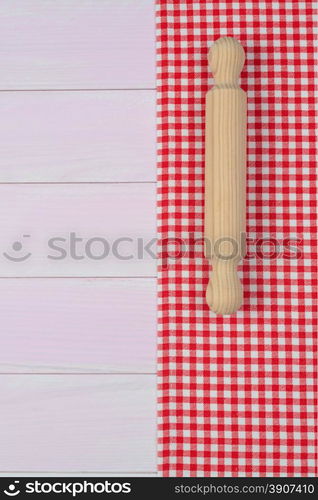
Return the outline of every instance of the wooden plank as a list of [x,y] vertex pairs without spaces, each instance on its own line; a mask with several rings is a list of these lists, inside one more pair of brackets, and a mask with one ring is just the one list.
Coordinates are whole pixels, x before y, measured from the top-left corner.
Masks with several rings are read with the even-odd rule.
[[146,473],[156,471],[156,425],[155,421],[156,405],[156,383],[155,376],[149,375],[82,375],[0,375],[0,403],[1,407],[0,426],[0,469],[2,473],[7,471],[50,472],[58,471],[81,472],[98,472],[102,471]]
[[[77,276],[81,277],[152,276],[156,275],[156,260],[151,252],[145,250],[144,246],[156,237],[156,201],[155,184],[127,184],[74,184],[70,185],[56,184],[41,185],[37,184],[0,185],[0,225],[1,229],[0,262],[0,276],[34,276]],[[74,241],[78,237],[83,241]],[[150,250],[154,250],[153,244]]]
[[10,279],[0,280],[0,311],[1,323],[0,350],[0,373],[49,373],[56,372],[71,373],[98,372],[116,373],[142,372],[156,372],[156,279],[47,279]]
[[39,182],[156,181],[155,124],[155,91],[62,92],[53,92],[26,92],[0,93],[1,118],[0,123],[0,182]]
[[152,0],[3,0],[0,4],[0,45],[1,89],[47,89],[144,88],[155,88],[155,35],[154,4]]

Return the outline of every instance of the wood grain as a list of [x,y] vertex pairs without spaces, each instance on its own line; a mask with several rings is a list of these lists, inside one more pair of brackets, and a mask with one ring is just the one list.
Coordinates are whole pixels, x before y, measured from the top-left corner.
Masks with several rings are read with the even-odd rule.
[[50,373],[54,372],[71,373],[130,373],[156,372],[156,279],[48,279],[10,279],[0,280],[0,313],[1,321],[0,352],[0,373]]
[[0,92],[0,104],[2,116],[0,123],[0,182],[106,182],[156,181],[155,132],[155,91],[47,92],[34,92]]
[[243,66],[245,57],[243,48],[234,38],[222,37],[215,42],[209,53],[209,62],[214,76],[215,86],[207,93],[206,102],[206,134],[205,195],[205,221],[206,257],[212,261],[213,270],[211,274],[206,295],[208,305],[214,313],[226,315],[235,313],[242,306],[243,296],[242,286],[237,273],[237,265],[245,254],[246,175],[246,94],[238,85],[239,76]]
[[[96,184],[58,185],[22,184],[13,186],[0,184],[0,220],[1,234],[0,257],[0,276],[34,277],[41,276],[115,277],[156,276],[156,260],[151,253],[146,251],[144,246],[156,238],[156,190],[153,184]],[[25,261],[17,262],[10,260],[24,257],[31,254]],[[107,256],[107,243],[111,247]],[[74,238],[82,238],[77,243]],[[154,243],[150,250],[155,251]],[[120,238],[129,238],[124,241]],[[18,249],[22,243],[22,249]]]
[[[85,241],[95,235],[111,240],[120,237],[142,238],[147,241],[155,237],[155,186],[146,184],[94,185],[90,182],[155,182],[155,21],[153,0],[3,0],[0,4],[0,100],[1,108],[0,135],[0,183],[49,183],[34,185],[0,185],[0,313],[3,321],[0,345],[0,476],[140,475],[156,476],[156,376],[142,374],[154,370],[155,328],[155,285],[156,263],[152,258],[89,260],[73,260],[68,257],[63,261],[47,260],[47,238],[53,234],[68,238],[71,230]],[[16,257],[31,251],[31,258],[23,262],[11,262],[3,253]],[[12,247],[13,242],[22,242],[22,250]]]
[[156,404],[156,384],[155,377],[150,375],[92,375],[88,376],[70,375],[22,375],[0,375],[0,402],[1,408],[0,423],[0,471],[52,472],[57,471],[82,472],[128,472],[143,473],[156,471],[156,426],[155,422]]
[[0,89],[66,89],[155,88],[155,32],[154,3],[150,0],[2,0],[0,4],[0,62],[1,72]]

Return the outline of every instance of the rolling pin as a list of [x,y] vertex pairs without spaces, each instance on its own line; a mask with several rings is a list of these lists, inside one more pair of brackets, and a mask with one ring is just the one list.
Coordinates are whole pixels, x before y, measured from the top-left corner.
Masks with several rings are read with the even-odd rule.
[[217,40],[210,49],[208,59],[214,78],[215,86],[206,94],[205,185],[205,257],[212,263],[212,268],[206,294],[207,303],[214,313],[224,315],[235,313],[243,303],[243,289],[237,273],[237,265],[246,253],[246,127],[247,102],[246,94],[239,86],[239,77],[243,67],[245,58],[244,50],[237,40],[229,37],[222,37]]

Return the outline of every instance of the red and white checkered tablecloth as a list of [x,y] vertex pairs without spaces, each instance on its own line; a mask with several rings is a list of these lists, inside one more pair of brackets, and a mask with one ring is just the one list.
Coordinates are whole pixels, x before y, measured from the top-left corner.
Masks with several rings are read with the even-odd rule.
[[[317,473],[317,358],[316,354],[317,264],[315,113],[314,88],[314,3],[310,1],[156,0],[158,111],[158,210],[160,266],[159,274],[159,471],[164,476],[313,476]],[[213,41],[224,35],[236,37],[246,49],[246,62],[240,82],[248,96],[247,228],[249,241],[249,254],[240,267],[244,288],[244,307],[232,316],[216,316],[206,307],[205,296],[209,266],[203,255],[203,247],[199,240],[203,238],[204,206],[204,112],[205,94],[212,85],[212,77],[207,66],[207,52]]]

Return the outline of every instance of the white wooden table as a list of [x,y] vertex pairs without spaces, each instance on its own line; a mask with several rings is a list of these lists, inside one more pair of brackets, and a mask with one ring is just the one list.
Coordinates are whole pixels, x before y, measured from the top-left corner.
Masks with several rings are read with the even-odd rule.
[[[113,241],[121,237],[149,241],[156,236],[155,200],[156,178],[155,142],[155,27],[153,0],[3,0],[0,4],[0,229],[0,309],[1,325],[0,348],[0,475],[156,475],[156,261],[150,257],[121,260],[112,255],[103,259],[89,258],[84,247],[89,239],[99,237]],[[62,260],[48,258],[48,239],[58,237],[67,255]],[[79,251],[83,259],[71,257],[70,234],[75,232],[81,239]]]

